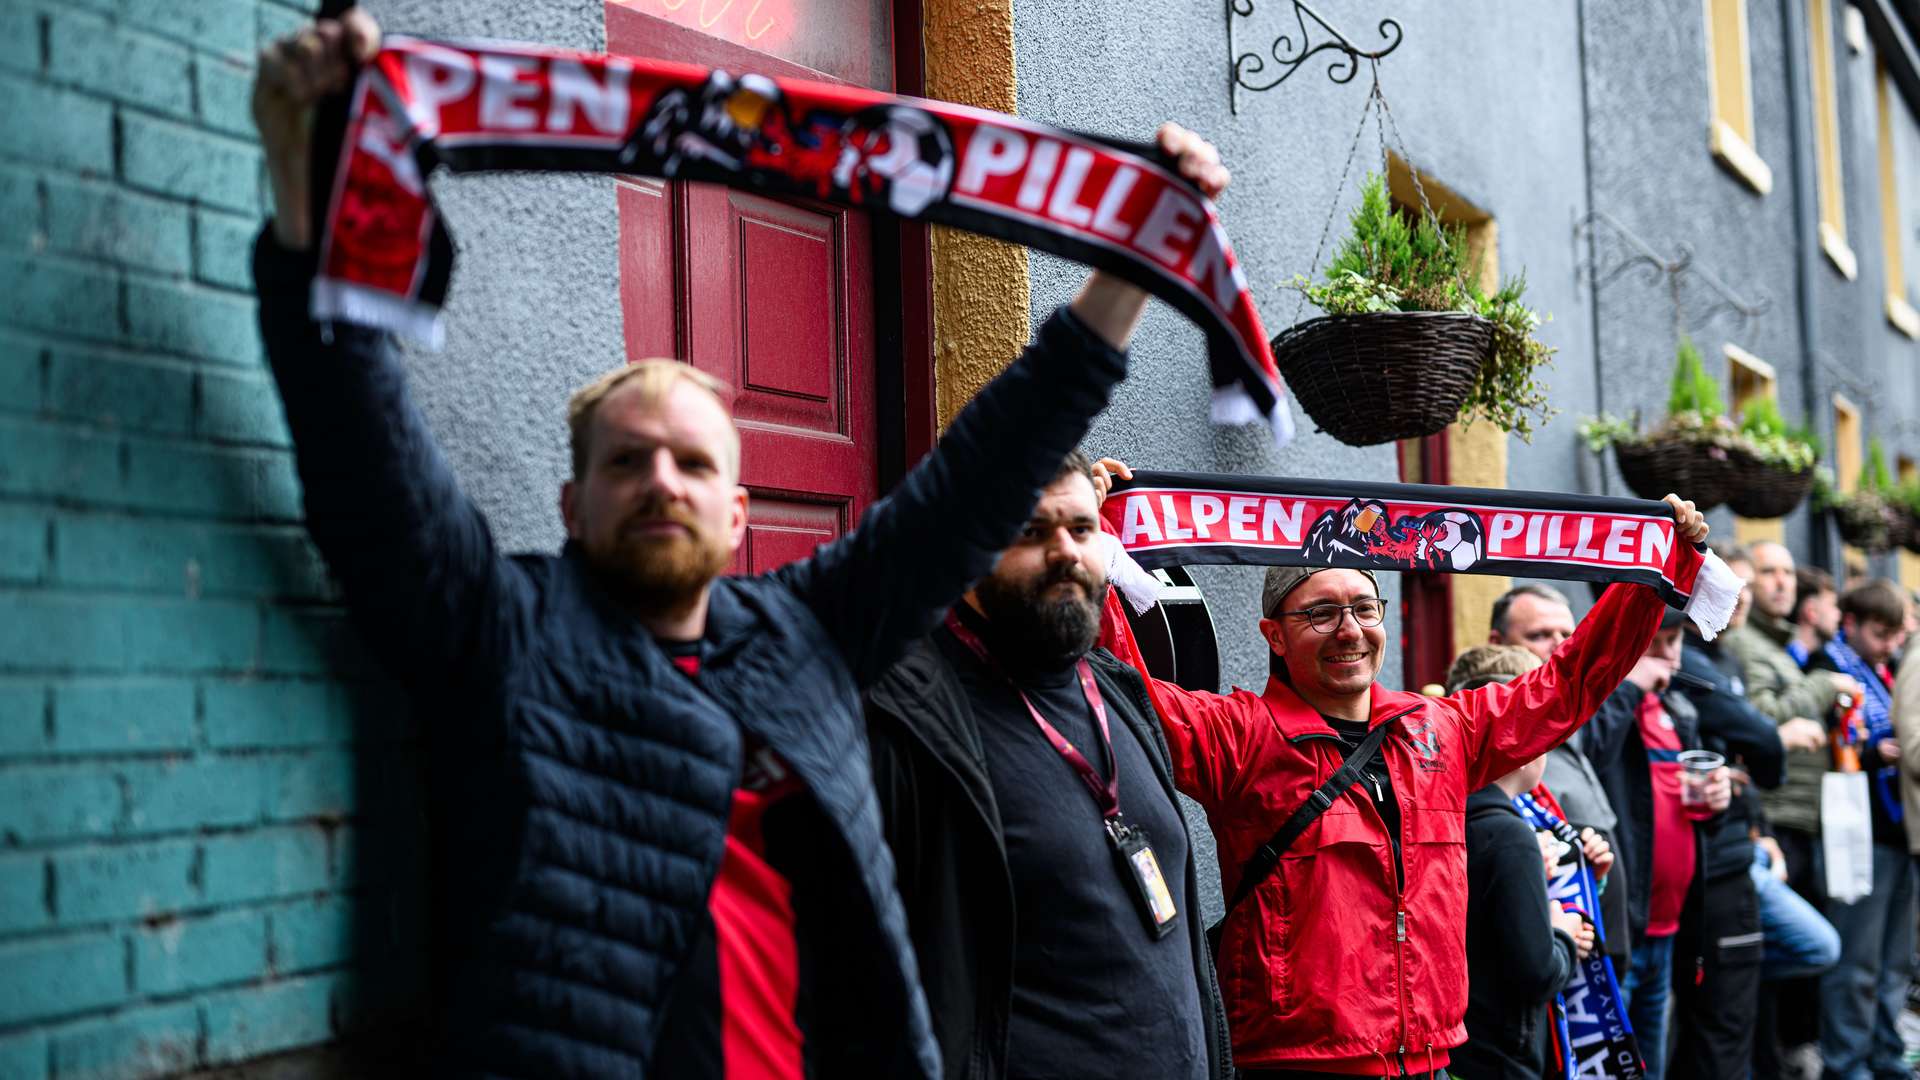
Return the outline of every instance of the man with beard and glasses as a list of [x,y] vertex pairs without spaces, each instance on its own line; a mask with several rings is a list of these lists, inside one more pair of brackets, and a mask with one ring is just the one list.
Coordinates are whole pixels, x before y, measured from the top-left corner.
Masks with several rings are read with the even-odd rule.
[[[1465,823],[1468,796],[1565,741],[1634,666],[1667,610],[1658,593],[1644,586],[1616,584],[1543,665],[1505,685],[1494,684],[1440,698],[1390,690],[1376,683],[1387,645],[1386,603],[1370,570],[1277,565],[1265,574],[1259,630],[1270,650],[1270,678],[1262,692],[1199,693],[1156,678],[1150,686],[1170,748],[1176,787],[1204,807],[1218,845],[1223,889],[1229,901],[1217,955],[1240,1076],[1295,1078],[1305,1075],[1428,1076],[1447,1066],[1449,1050],[1465,1041],[1467,878]],[[1349,757],[1361,780],[1336,798],[1318,797],[1319,816],[1275,859],[1254,859]],[[1702,543],[1709,529],[1693,504],[1668,495],[1680,542]],[[1104,458],[1095,470],[1102,496],[1110,475],[1132,476],[1124,463]]]
[[1197,870],[1176,798],[1169,756],[1143,682],[1134,670],[1095,645],[1107,588],[1108,545],[1101,536],[1089,461],[1074,452],[1045,491],[1022,533],[935,632],[920,640],[866,695],[876,785],[947,1076],[1000,1078],[1154,1077],[1158,1080],[1208,1080],[1232,1075],[1225,1018],[1205,941]]
[[[875,798],[857,697],[989,567],[1125,372],[1123,348],[1146,304],[1142,291],[1101,273],[1041,328],[1032,347],[956,417],[941,444],[844,537],[767,576],[719,577],[745,536],[748,496],[739,483],[740,443],[721,385],[680,363],[652,360],[612,372],[574,395],[569,413],[574,469],[558,500],[568,539],[560,555],[504,556],[437,450],[383,336],[351,325],[317,326],[307,306],[315,265],[308,188],[313,109],[377,49],[378,27],[359,10],[292,33],[262,51],[253,102],[277,210],[254,249],[262,336],[288,417],[312,535],[371,651],[410,686],[433,738],[438,867],[450,906],[437,917],[454,970],[444,973],[444,1073],[556,1077],[907,1077],[939,1075],[938,1055]],[[1158,145],[1207,196],[1228,182],[1212,146],[1169,124]]]

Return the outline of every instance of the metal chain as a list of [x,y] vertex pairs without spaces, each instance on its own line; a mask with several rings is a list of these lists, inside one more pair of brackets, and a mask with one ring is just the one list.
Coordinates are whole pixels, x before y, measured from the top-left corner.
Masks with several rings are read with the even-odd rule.
[[[1418,197],[1424,220],[1429,220],[1438,231],[1443,248],[1451,248],[1451,239],[1445,226],[1431,207],[1420,176],[1395,118],[1379,86],[1376,61],[1372,94],[1378,98],[1380,113],[1391,130]],[[1465,253],[1457,253],[1455,275],[1463,293],[1471,295],[1472,291],[1465,277]],[[1382,134],[1382,163],[1383,175],[1387,173],[1385,138]]]
[[[1363,105],[1362,114],[1339,178],[1307,276],[1310,281],[1318,268],[1318,264],[1327,242],[1331,227],[1340,207],[1340,197],[1343,192],[1373,107],[1378,88],[1376,60],[1374,88]],[[1307,297],[1304,290],[1297,290],[1299,294],[1291,322],[1298,325]]]

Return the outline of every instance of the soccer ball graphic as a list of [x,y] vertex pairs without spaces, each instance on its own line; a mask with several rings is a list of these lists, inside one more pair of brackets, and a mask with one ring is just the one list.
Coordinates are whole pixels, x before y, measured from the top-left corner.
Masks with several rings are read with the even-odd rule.
[[842,152],[833,174],[834,185],[856,195],[885,193],[890,210],[903,216],[915,216],[946,195],[951,183],[954,168],[951,142],[945,128],[923,110],[906,106],[890,105],[867,109],[849,120],[841,140]]
[[1473,515],[1460,511],[1442,511],[1423,518],[1422,532],[1431,551],[1421,553],[1429,564],[1444,567],[1456,572],[1466,571],[1479,561],[1483,553],[1483,535],[1480,523]]

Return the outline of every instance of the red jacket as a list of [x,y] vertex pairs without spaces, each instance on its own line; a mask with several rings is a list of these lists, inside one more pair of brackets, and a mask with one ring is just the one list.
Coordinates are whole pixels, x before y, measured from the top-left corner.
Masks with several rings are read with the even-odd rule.
[[[1465,1041],[1467,868],[1464,826],[1466,796],[1564,741],[1627,675],[1657,630],[1663,602],[1645,586],[1611,587],[1549,663],[1518,679],[1438,699],[1372,686],[1370,722],[1400,725],[1382,746],[1401,814],[1405,893],[1398,892],[1393,855],[1383,820],[1369,799],[1350,791],[1314,823],[1227,922],[1218,963],[1237,1063],[1244,1067],[1289,1067],[1365,1075],[1397,1074],[1401,1052],[1409,1072],[1446,1065],[1448,1049]],[[1271,679],[1263,695],[1240,689],[1230,696],[1190,692],[1162,680],[1155,683],[1179,789],[1202,804],[1217,842],[1224,895],[1232,896],[1247,859],[1341,762],[1344,748],[1320,715],[1282,682]]]

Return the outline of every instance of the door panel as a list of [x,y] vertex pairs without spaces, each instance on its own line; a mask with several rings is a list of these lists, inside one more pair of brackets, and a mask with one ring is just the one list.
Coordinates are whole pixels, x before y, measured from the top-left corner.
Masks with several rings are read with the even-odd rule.
[[[875,403],[873,232],[866,215],[821,204],[705,185],[631,178],[618,183],[622,302],[629,359],[658,355],[678,356],[735,387],[734,413],[742,438],[742,483],[750,490],[748,538],[734,561],[735,571],[760,572],[808,554],[820,543],[843,534],[877,494],[878,461]],[[610,2],[606,8],[609,50],[784,76],[821,77],[792,64]]]

